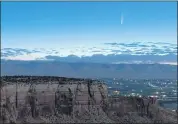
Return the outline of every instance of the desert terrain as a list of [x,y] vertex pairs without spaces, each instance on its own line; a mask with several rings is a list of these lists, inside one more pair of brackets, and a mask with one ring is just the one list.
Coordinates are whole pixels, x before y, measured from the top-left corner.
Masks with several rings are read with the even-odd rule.
[[177,123],[177,113],[163,108],[158,105],[158,103],[151,103],[149,98],[129,97],[125,97],[121,96],[117,97],[109,97],[107,87],[105,83],[98,80],[85,79],[73,78],[57,77],[43,76],[1,76],[1,108],[0,123]]

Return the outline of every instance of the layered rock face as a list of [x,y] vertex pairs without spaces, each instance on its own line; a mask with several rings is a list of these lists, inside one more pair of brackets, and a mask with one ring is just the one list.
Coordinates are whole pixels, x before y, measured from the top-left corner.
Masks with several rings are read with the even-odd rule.
[[[105,84],[98,81],[83,79],[72,79],[64,78],[46,79],[46,80],[39,77],[33,77],[29,78],[23,77],[5,77],[3,81],[4,82],[1,91],[2,110],[1,121],[9,123],[10,121],[15,123],[20,122],[55,122],[53,123],[70,121],[73,122],[79,122],[89,120],[94,116],[93,112],[98,115],[103,115],[106,108],[107,102],[107,87]],[[83,119],[79,118],[82,117]]]
[[[157,121],[158,117],[156,116],[160,116],[159,121],[165,121],[163,117],[165,111],[163,112],[155,105],[150,106],[149,109],[150,112],[153,117],[146,115],[139,115],[139,111],[136,106],[134,98],[118,97],[117,100],[108,97],[107,86],[103,83],[99,81],[86,79],[78,79],[54,77],[19,77],[2,77],[1,94],[1,112],[0,119],[1,123],[71,123],[100,123],[129,122],[153,122]],[[177,114],[171,112],[168,114],[170,119],[165,120],[169,122],[172,122],[176,121]]]

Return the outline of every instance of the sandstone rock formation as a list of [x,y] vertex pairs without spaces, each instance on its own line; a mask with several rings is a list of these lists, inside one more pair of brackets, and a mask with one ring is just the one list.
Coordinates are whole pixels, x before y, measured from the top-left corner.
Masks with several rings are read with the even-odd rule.
[[10,77],[1,77],[1,109],[0,122],[3,123],[112,123],[116,122],[125,123],[125,122],[130,123],[137,123],[148,122],[153,123],[158,121],[165,122],[169,122],[174,123],[177,119],[177,114],[161,108],[154,104],[154,105],[145,106],[144,108],[138,108],[139,103],[137,98],[122,97],[112,98],[108,96],[107,86],[103,82],[94,80],[84,79],[67,78],[59,77],[41,77],[19,76]]

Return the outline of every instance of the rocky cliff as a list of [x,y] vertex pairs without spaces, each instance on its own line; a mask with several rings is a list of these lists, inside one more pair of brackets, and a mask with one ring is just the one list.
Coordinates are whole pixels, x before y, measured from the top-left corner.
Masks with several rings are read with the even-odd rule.
[[113,98],[108,97],[107,86],[103,82],[95,80],[85,79],[66,78],[60,77],[44,77],[16,76],[8,77],[10,76],[1,77],[1,112],[0,119],[1,123],[109,123],[120,122],[137,123],[148,122],[153,123],[157,121],[164,122],[169,122],[174,123],[177,119],[177,114],[173,112],[160,108],[156,104],[150,105],[141,106],[138,98],[121,97]]

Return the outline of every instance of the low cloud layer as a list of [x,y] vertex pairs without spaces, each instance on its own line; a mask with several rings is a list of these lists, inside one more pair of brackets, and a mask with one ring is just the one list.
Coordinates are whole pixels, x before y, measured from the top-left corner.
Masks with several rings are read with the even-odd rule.
[[5,48],[1,49],[2,53],[2,59],[9,60],[53,60],[57,61],[78,62],[91,62],[108,63],[129,62],[156,62],[160,63],[171,62],[176,62],[177,60],[177,44],[160,42],[135,42],[123,43],[119,43],[115,42],[117,43],[107,43],[103,44],[93,47],[89,47],[85,46],[81,47],[63,48],[62,47],[57,50],[55,49],[48,49],[37,48],[33,49],[11,48]]

